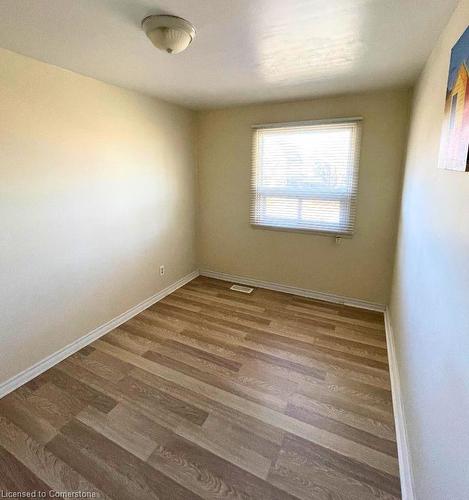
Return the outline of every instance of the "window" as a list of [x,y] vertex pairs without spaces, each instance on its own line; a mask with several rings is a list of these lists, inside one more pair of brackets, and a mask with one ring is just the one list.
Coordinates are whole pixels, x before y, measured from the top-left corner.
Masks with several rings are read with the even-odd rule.
[[261,125],[254,127],[253,152],[251,224],[257,226],[312,231],[342,235],[352,235],[354,230],[357,189],[361,120],[354,118],[337,121],[307,122],[288,124]]

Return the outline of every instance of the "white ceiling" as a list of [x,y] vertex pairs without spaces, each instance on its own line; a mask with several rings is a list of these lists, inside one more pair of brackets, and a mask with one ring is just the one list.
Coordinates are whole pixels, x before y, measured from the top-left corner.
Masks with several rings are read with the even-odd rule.
[[[89,76],[194,108],[213,107],[244,103],[294,99],[396,86],[405,86],[413,83],[458,0],[0,0],[0,46]],[[186,51],[177,55],[169,55],[154,48],[141,30],[140,23],[145,16],[154,13],[168,13],[186,18],[197,27],[197,38]]]

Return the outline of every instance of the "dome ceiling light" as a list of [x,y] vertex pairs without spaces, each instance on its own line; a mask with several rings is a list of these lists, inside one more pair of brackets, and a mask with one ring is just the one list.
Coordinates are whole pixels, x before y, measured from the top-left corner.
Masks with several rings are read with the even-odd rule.
[[142,27],[146,34],[153,44],[157,48],[171,54],[176,54],[181,52],[187,48],[195,37],[196,33],[196,29],[191,23],[184,19],[176,16],[166,15],[152,15],[143,19],[142,23]]

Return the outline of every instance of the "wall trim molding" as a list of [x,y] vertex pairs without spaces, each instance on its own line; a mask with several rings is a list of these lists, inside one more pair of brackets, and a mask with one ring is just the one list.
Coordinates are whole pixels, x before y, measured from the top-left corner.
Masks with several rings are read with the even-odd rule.
[[384,312],[386,308],[385,305],[328,293],[305,289],[279,283],[272,282],[246,277],[228,274],[205,269],[200,269],[200,275],[231,282],[248,285],[260,288],[283,292],[304,297],[340,304],[376,311]]
[[199,275],[199,271],[196,270],[191,273],[181,278],[172,284],[143,301],[111,320],[93,330],[23,371],[0,384],[0,399],[63,360],[111,331],[154,304],[194,279]]
[[391,323],[389,307],[387,307],[384,314],[387,347],[391,385],[397,445],[402,497],[403,500],[416,500],[408,435],[404,408],[402,396],[400,378],[396,354],[394,332]]

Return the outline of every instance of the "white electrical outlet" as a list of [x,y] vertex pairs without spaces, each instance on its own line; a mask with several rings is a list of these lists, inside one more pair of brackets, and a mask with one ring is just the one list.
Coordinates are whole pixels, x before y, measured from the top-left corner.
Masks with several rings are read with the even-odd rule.
[[160,274],[162,277],[165,273],[165,266],[163,265],[161,265],[159,269]]

